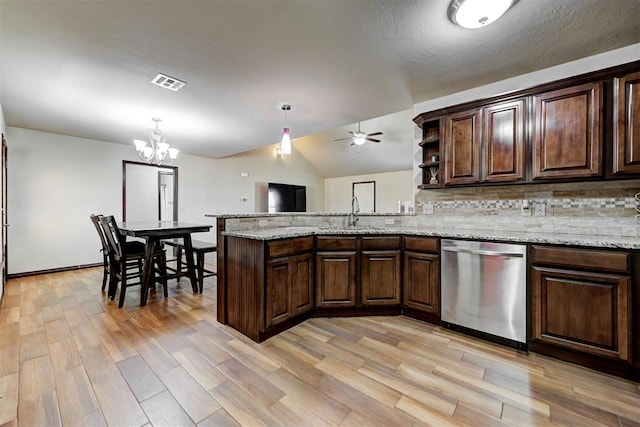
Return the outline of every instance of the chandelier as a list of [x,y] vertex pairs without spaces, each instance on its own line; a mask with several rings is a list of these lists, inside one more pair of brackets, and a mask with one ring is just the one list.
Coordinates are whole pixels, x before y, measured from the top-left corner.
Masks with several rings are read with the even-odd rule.
[[152,118],[156,126],[148,131],[149,145],[144,141],[136,139],[134,141],[136,149],[140,158],[148,163],[156,163],[157,165],[168,164],[172,164],[177,157],[179,150],[171,147],[166,141],[166,137],[163,132],[159,129],[159,123],[163,120],[159,118]]

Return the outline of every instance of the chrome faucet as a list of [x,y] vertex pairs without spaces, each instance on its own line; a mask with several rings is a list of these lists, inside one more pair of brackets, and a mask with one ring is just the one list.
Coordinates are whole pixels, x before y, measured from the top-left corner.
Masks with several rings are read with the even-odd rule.
[[352,197],[351,204],[351,213],[349,217],[349,224],[347,224],[351,227],[356,227],[357,224],[359,220],[358,213],[359,215],[359,205],[357,197],[355,195]]

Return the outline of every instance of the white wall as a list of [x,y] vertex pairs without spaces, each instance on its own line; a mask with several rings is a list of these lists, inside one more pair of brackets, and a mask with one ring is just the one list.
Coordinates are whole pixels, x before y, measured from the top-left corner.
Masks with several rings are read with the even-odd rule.
[[412,170],[392,172],[325,179],[324,202],[326,212],[351,212],[352,182],[372,181],[376,181],[376,212],[381,213],[393,213],[398,211],[398,201],[413,201],[413,191]]
[[[101,262],[100,243],[89,218],[90,213],[114,214],[119,221],[122,213],[122,160],[139,160],[132,146],[111,143],[17,128],[8,126],[9,156],[9,217],[11,221],[8,238],[9,274],[35,271]],[[323,180],[296,150],[290,157],[278,158],[275,154],[275,145],[223,159],[213,159],[181,155],[173,166],[178,166],[178,193],[179,220],[185,222],[215,224],[215,218],[205,218],[204,213],[230,213],[253,212],[254,181],[269,181],[295,183],[307,186],[309,210],[322,210],[324,195]],[[211,232],[197,236],[199,240],[215,241],[215,227]],[[249,177],[240,177],[241,172],[249,172]],[[241,197],[248,197],[247,202],[240,202]]]
[[[635,61],[640,60],[640,43],[573,61],[545,69],[507,79],[453,94],[415,104],[414,109],[414,116],[423,113],[463,103],[529,88],[541,84]],[[421,138],[421,132],[416,132],[415,138],[414,165],[413,169],[414,179],[414,189],[421,183],[422,174],[418,166],[422,160],[421,149],[417,144]]]

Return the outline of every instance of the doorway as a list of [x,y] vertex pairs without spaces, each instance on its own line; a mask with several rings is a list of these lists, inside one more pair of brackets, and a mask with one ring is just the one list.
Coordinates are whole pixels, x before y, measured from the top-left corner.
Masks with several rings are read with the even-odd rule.
[[122,217],[123,221],[178,221],[178,168],[170,166],[158,166],[145,163],[128,161],[124,160],[123,165],[123,208]]

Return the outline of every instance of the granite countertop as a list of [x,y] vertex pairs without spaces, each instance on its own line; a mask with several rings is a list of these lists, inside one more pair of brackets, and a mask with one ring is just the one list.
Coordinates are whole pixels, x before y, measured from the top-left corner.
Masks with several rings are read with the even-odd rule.
[[[349,215],[349,212],[287,212],[273,213],[260,212],[256,213],[247,213],[225,214],[217,214],[213,213],[205,214],[204,217],[225,218],[255,218],[293,216],[308,217],[344,217]],[[357,215],[360,217],[377,216],[415,216],[415,213],[401,213],[383,212],[365,213],[361,212]]]
[[461,230],[437,228],[395,227],[391,226],[383,228],[360,227],[352,228],[318,227],[293,227],[269,228],[235,231],[224,231],[222,235],[259,240],[273,240],[285,238],[320,235],[382,235],[397,234],[478,240],[490,240],[519,243],[532,243],[609,248],[631,249],[640,250],[640,237],[627,237],[600,235],[587,235],[554,233],[520,232],[493,230]]

